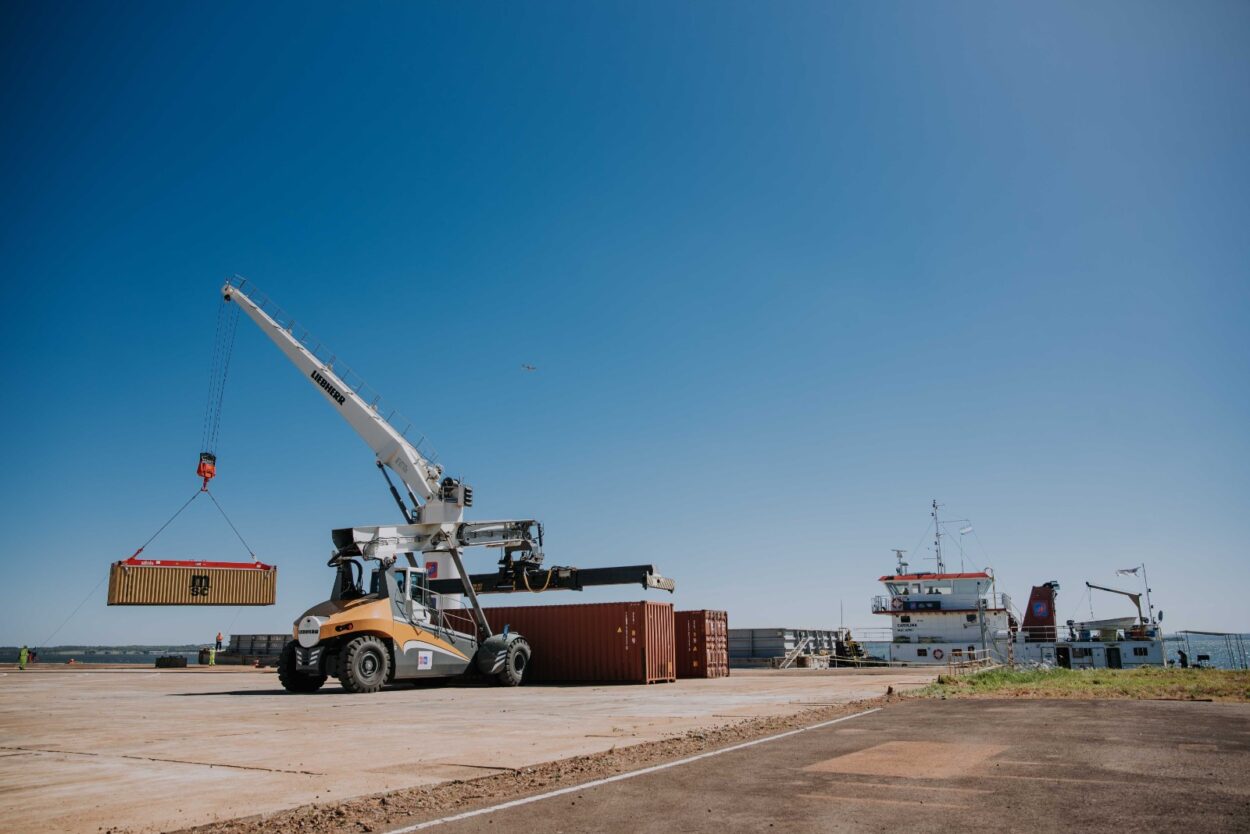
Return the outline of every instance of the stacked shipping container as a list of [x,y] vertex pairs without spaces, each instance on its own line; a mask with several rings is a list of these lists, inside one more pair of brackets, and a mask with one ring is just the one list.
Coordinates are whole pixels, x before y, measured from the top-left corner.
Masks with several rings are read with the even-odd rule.
[[782,628],[756,628],[752,629],[733,629],[729,631],[729,653],[732,660],[737,661],[766,660],[785,656],[806,639],[805,653],[836,655],[841,632],[834,630]]
[[[524,636],[532,648],[533,656],[526,672],[526,680],[538,682],[615,682],[648,683],[673,681],[676,677],[673,606],[669,603],[639,602],[566,605],[499,607],[483,609],[493,631],[501,632],[506,626]],[[471,621],[465,612],[448,613],[458,629],[472,631]]]
[[234,654],[263,657],[268,656],[278,656],[287,643],[293,639],[291,632],[282,634],[231,634],[227,650]]
[[727,611],[698,610],[674,612],[675,623],[677,678],[713,678],[729,676]]

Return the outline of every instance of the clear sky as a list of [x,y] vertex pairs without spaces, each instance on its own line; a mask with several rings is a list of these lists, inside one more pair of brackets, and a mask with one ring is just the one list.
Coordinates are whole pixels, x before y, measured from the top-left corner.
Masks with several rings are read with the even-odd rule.
[[[0,8],[0,268],[8,300],[0,344],[7,372],[2,417],[0,643],[42,643],[85,596],[88,601],[52,643],[206,641],[217,631],[276,632],[329,592],[330,528],[398,520],[367,448],[247,319],[241,320],[223,416],[215,492],[261,558],[280,565],[278,606],[260,609],[107,608],[101,580],[193,492],[219,285],[235,272],[252,279],[411,416],[476,493],[475,518],[537,517],[546,524],[549,561],[588,566],[652,562],[678,581],[677,605],[729,609],[731,626],[827,626],[878,625],[868,606],[898,547],[921,567],[929,500],[975,523],[967,566],[990,565],[1020,603],[1033,583],[1059,579],[1061,614],[1087,616],[1083,581],[1116,583],[1113,570],[1145,562],[1168,628],[1247,629],[1250,525],[1250,5],[1241,2],[1016,4],[762,3],[209,4],[9,3]],[[208,505],[198,502],[147,551],[161,558],[240,558],[242,550]],[[572,602],[640,598],[629,588],[542,599]],[[1127,614],[1125,600],[1101,597],[1098,616]]]

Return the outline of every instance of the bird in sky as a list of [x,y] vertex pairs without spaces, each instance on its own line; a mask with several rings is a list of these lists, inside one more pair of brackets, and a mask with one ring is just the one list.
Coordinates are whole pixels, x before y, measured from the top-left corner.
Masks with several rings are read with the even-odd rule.
[[521,366],[523,370],[530,372],[537,370],[536,366],[531,365],[526,363],[522,363]]

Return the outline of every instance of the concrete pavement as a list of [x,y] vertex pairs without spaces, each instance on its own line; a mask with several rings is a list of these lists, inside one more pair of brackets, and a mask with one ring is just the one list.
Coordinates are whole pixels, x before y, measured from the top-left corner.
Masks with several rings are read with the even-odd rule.
[[1029,831],[1240,832],[1250,830],[1250,705],[1182,702],[993,700],[917,701],[891,705],[873,714],[664,770],[440,826],[432,830],[454,834],[508,831],[591,832],[758,831],[813,832],[864,831]]
[[86,665],[0,673],[0,817],[9,831],[93,831],[114,826],[134,831],[155,831],[493,773],[659,739],[755,716],[795,714],[812,705],[844,703],[928,683],[932,672],[910,670],[783,675],[743,671],[721,680],[687,680],[651,686],[552,686],[422,689],[396,688],[373,695],[350,695],[333,683],[317,694],[300,696],[283,693],[273,672],[224,667],[213,670],[92,669]]

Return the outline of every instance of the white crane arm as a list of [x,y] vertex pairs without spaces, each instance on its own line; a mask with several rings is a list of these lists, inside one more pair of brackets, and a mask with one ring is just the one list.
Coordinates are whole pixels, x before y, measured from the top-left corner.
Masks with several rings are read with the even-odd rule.
[[395,472],[422,506],[418,508],[423,523],[458,522],[462,517],[464,498],[462,490],[457,484],[456,494],[444,495],[440,487],[441,468],[429,460],[379,413],[376,398],[373,403],[366,402],[351,385],[347,384],[334,369],[334,359],[325,362],[314,353],[318,347],[296,337],[294,326],[278,308],[241,278],[235,278],[222,287],[225,301],[236,303],[322,394],[375,453],[379,462]]

